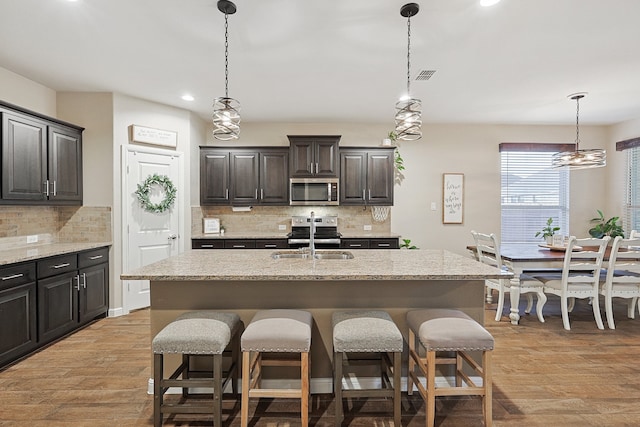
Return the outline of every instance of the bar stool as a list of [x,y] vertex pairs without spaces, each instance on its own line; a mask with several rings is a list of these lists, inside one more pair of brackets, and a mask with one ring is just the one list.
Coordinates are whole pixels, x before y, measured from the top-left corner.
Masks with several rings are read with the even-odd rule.
[[[152,348],[154,355],[154,427],[162,426],[163,414],[177,413],[190,414],[213,414],[214,426],[222,426],[222,392],[231,380],[233,393],[237,397],[237,385],[239,365],[240,335],[242,324],[237,314],[212,311],[196,311],[183,314],[163,328],[153,339]],[[211,355],[213,360],[213,371],[197,371],[192,369],[190,359],[191,355]],[[182,364],[166,379],[163,373],[164,354],[182,354]],[[189,398],[203,393],[189,393],[189,387],[201,387],[213,389],[213,399],[189,403]],[[182,387],[182,402],[174,404],[164,404],[164,395],[170,387]],[[228,370],[223,373],[223,357],[230,360]],[[182,379],[177,378],[182,375]]]
[[[392,399],[394,423],[396,427],[401,426],[401,358],[403,347],[403,336],[387,312],[376,310],[335,311],[332,316],[334,357],[333,358],[335,406],[335,425],[340,426],[344,418],[343,405],[343,398],[358,397],[383,397]],[[343,369],[355,365],[374,365],[380,368],[381,387],[364,389],[342,389]],[[376,353],[376,358],[364,357],[363,353]],[[393,363],[389,356],[390,352],[393,356]],[[389,380],[392,375],[393,381]]]
[[[414,383],[426,404],[426,427],[433,427],[435,420],[435,396],[470,395],[478,395],[482,397],[483,405],[484,425],[488,427],[492,426],[492,387],[491,352],[494,347],[494,340],[491,334],[478,323],[461,311],[450,309],[422,309],[407,312],[407,321],[409,328],[409,345],[408,394],[412,395]],[[455,386],[437,386],[435,382],[436,376],[436,365],[455,365]],[[482,378],[482,385],[478,386],[462,369],[467,365]],[[482,360],[480,365],[469,355],[468,351],[481,351]],[[426,389],[420,382],[416,368],[426,379]],[[440,353],[436,358],[436,352],[453,352],[452,356]],[[426,357],[419,356],[421,346],[424,350]]]
[[[251,397],[296,398],[301,400],[301,426],[308,427],[309,415],[309,389],[311,332],[313,320],[310,312],[298,310],[276,309],[258,311],[253,318],[241,337],[242,361],[242,389],[241,422],[242,427],[246,427],[248,423],[249,400]],[[301,384],[299,389],[275,389],[261,388],[262,366],[271,366],[300,367]],[[300,353],[300,360],[295,360],[290,357],[283,357],[282,353]],[[269,354],[263,358],[264,353]]]

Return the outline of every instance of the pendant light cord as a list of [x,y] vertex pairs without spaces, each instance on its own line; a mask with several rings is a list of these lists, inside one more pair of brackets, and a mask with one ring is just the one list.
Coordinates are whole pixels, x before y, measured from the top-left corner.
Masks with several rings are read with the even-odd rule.
[[225,11],[225,97],[228,98],[228,15]]
[[576,145],[576,152],[578,151],[579,145],[579,101],[580,97],[576,98],[576,141],[575,139]]
[[409,15],[407,21],[408,40],[407,49],[407,97],[410,97],[410,44],[411,30],[410,19],[411,15]]

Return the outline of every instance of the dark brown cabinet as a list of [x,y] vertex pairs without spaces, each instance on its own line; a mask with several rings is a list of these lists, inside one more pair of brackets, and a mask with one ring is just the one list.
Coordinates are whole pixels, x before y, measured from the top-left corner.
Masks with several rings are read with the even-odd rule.
[[200,183],[201,205],[232,205],[236,206],[261,205],[285,205],[289,204],[288,195],[288,161],[289,151],[285,148],[275,148],[263,149],[249,148],[232,150],[208,147],[201,147],[200,158]]
[[398,238],[342,238],[341,241],[341,248],[348,249],[399,249],[399,243]]
[[82,205],[82,128],[56,121],[20,110],[14,110],[0,103],[0,113],[2,120],[2,204],[67,204]]
[[38,344],[37,329],[36,285],[36,268],[33,262],[0,268],[0,367],[21,357],[37,348]]
[[319,136],[304,135],[298,136],[289,134],[288,138],[290,142],[290,176],[299,178],[310,177],[337,177],[339,172],[339,146],[340,136],[323,135]]
[[349,147],[340,149],[340,205],[362,205],[385,206],[393,205],[394,167],[394,148],[356,148]]
[[288,240],[283,238],[281,239],[192,239],[192,249],[281,249],[288,248]]

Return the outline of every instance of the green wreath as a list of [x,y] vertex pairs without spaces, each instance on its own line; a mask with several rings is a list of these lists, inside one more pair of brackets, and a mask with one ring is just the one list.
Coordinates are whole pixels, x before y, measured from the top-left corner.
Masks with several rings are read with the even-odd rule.
[[[177,190],[168,176],[155,174],[148,176],[146,180],[141,184],[137,185],[137,189],[135,193],[142,206],[146,211],[156,213],[161,213],[171,208],[175,201]],[[163,200],[156,204],[151,202],[150,197],[151,187],[154,185],[160,185],[163,189],[165,196]]]

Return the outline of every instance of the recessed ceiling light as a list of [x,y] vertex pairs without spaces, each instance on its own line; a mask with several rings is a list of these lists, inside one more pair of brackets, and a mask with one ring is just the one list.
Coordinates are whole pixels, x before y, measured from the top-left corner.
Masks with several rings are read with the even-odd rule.
[[480,0],[480,5],[484,7],[487,7],[492,6],[498,3],[499,3],[500,0]]
[[192,95],[186,94],[181,97],[181,98],[186,101],[194,101],[194,97]]

